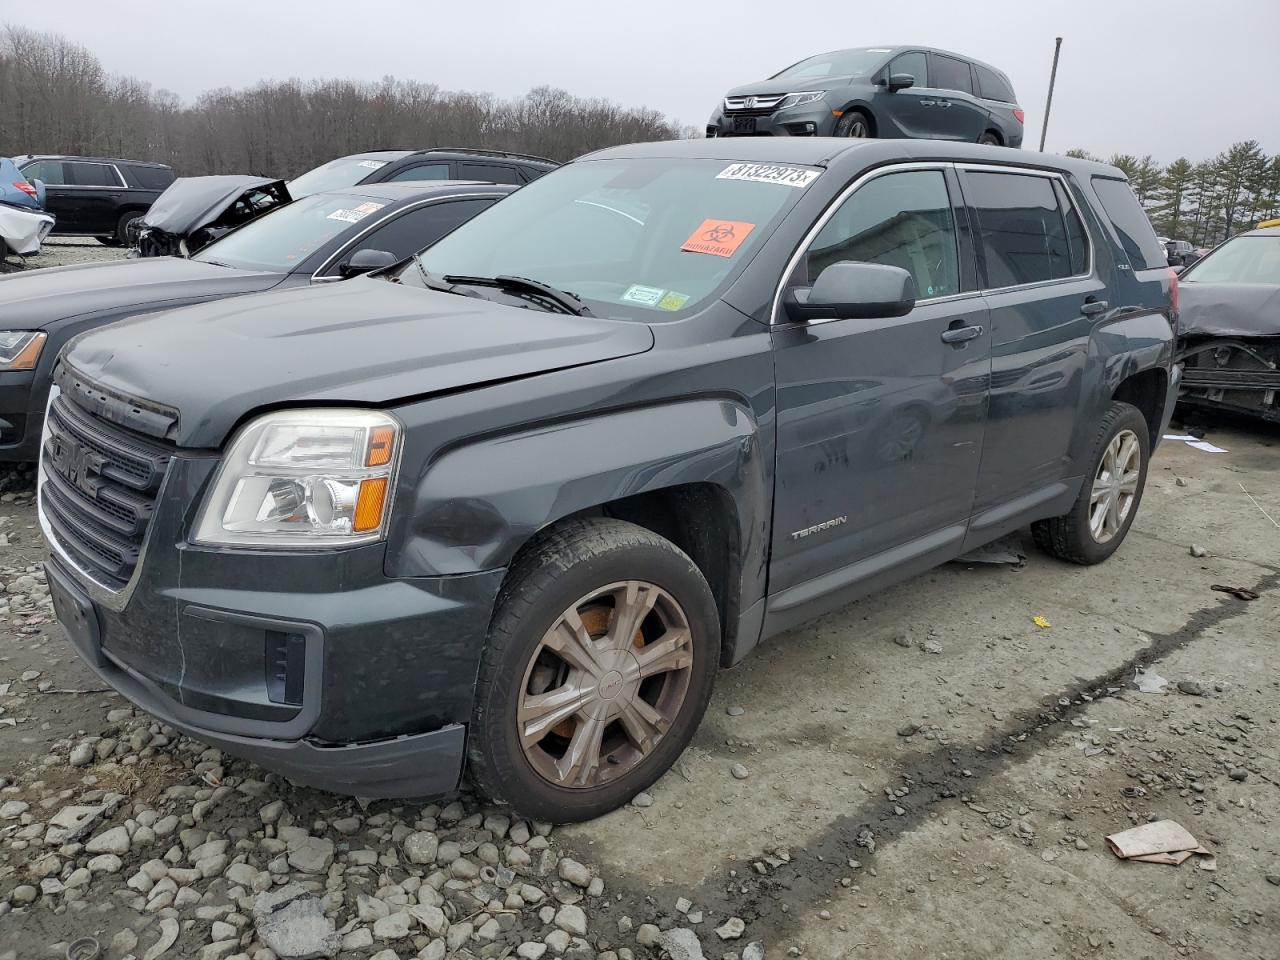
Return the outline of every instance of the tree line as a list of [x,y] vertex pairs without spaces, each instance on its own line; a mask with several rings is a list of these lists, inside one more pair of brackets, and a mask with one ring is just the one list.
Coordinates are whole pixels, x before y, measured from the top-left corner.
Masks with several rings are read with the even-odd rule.
[[695,133],[651,109],[621,106],[604,99],[578,97],[559,89],[538,86],[522,97],[505,99],[491,94],[445,90],[431,83],[388,77],[376,83],[347,80],[268,81],[243,89],[222,88],[208,91],[190,103],[132,77],[109,74],[89,50],[56,34],[0,26],[0,156],[31,153],[95,155],[159,161],[170,164],[181,175],[239,173],[290,178],[337,156],[375,149],[419,149],[435,146],[466,146],[528,153],[563,161],[599,148],[623,143],[689,137]]
[[[1125,171],[1133,189],[1160,235],[1187,241],[1198,247],[1211,247],[1236,233],[1253,228],[1258,221],[1280,217],[1280,156],[1268,157],[1255,140],[1238,142],[1213,158],[1196,163],[1182,156],[1163,167],[1150,155],[1141,157],[1117,153],[1103,160]],[[1068,151],[1068,155],[1088,159],[1101,159],[1079,149]]]

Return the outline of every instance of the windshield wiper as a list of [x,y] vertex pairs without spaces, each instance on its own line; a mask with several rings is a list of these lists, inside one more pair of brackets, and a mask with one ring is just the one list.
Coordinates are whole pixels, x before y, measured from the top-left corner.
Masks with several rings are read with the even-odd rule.
[[587,306],[574,294],[532,279],[508,275],[500,275],[493,278],[452,275],[445,275],[444,282],[451,284],[494,287],[514,293],[522,293],[540,297],[558,306],[565,312],[580,316],[589,317],[593,315]]
[[414,254],[412,258],[422,279],[424,286],[433,291],[463,295],[462,291],[458,291],[453,284],[439,278],[429,272],[422,262],[420,254]]

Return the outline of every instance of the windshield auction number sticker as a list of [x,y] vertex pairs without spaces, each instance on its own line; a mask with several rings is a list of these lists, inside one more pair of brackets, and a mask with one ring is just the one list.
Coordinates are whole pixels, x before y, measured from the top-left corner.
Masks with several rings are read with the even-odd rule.
[[681,247],[681,251],[705,254],[727,258],[734,254],[754,228],[754,224],[746,222],[726,220],[707,219],[694,231]]
[[717,175],[717,179],[737,180],[781,184],[798,188],[805,188],[820,175],[820,171],[794,166],[757,163],[735,163],[726,168]]

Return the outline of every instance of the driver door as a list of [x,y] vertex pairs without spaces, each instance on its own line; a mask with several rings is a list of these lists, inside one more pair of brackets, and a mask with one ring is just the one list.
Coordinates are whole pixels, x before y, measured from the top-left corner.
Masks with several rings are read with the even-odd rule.
[[989,312],[976,287],[973,253],[955,179],[952,169],[912,167],[874,174],[833,208],[788,281],[795,286],[809,286],[824,267],[843,260],[898,265],[913,274],[918,302],[906,316],[891,318],[795,322],[780,308],[772,329],[778,407],[775,505],[769,592],[771,614],[801,608],[807,603],[916,563],[923,569],[957,552],[972,510],[984,431],[990,362]]

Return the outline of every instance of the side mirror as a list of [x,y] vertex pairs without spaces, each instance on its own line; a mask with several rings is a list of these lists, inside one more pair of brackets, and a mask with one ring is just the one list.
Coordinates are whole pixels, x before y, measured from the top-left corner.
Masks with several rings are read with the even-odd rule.
[[387,251],[365,248],[357,251],[341,262],[338,266],[338,272],[344,279],[364,274],[387,267],[400,261],[394,254]]
[[915,86],[915,79],[913,75],[901,73],[899,74],[893,74],[889,76],[887,86],[889,92],[896,92],[900,90]]
[[846,261],[832,264],[825,268],[810,288],[791,288],[783,301],[790,320],[809,321],[831,319],[877,319],[904,316],[913,309],[917,295],[914,281],[910,273],[899,267],[871,263]]

